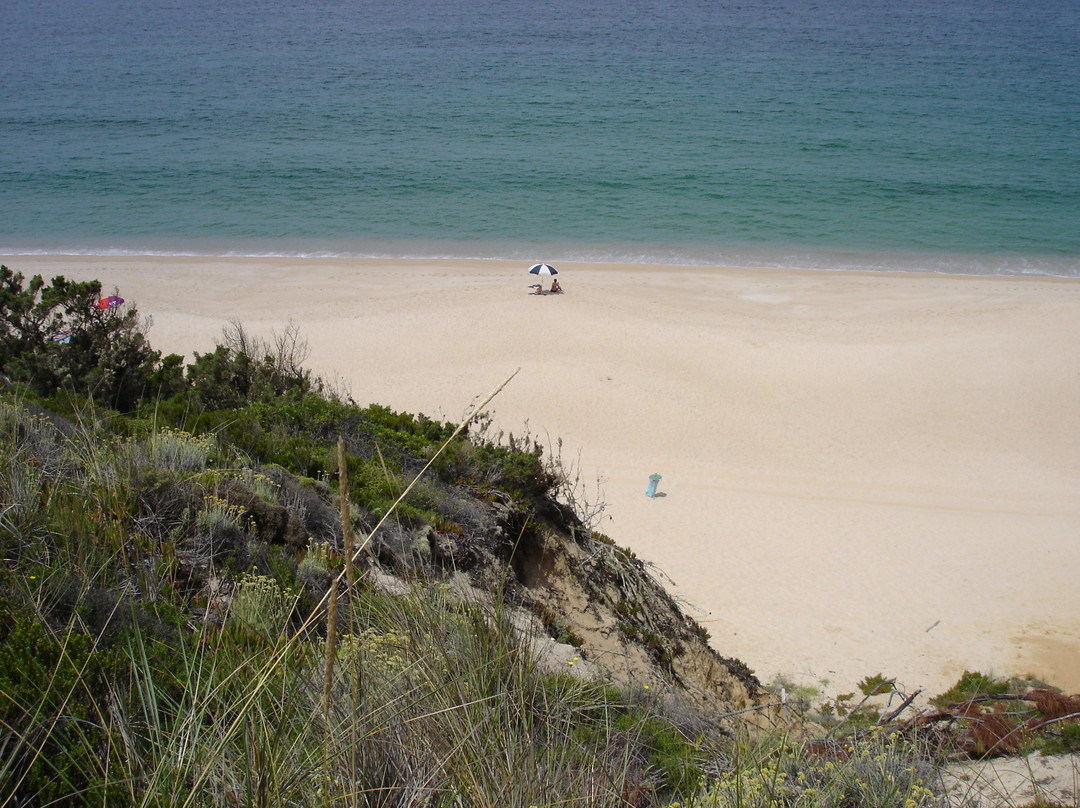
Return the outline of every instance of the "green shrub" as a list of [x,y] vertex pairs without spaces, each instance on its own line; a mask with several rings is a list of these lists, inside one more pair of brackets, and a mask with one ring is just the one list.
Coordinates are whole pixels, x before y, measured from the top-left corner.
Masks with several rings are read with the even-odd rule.
[[222,340],[210,354],[194,354],[194,362],[187,367],[187,379],[193,398],[204,407],[212,410],[235,409],[256,401],[269,401],[283,397],[298,397],[322,386],[302,365],[307,351],[294,326],[289,326],[283,334],[275,335],[271,343],[250,335],[239,324],[235,323],[223,330]]
[[100,281],[71,282],[58,275],[47,285],[39,274],[27,281],[23,275],[0,265],[0,371],[14,381],[26,383],[35,394],[48,398],[62,389],[78,395],[88,395],[108,407],[122,411],[133,410],[145,394],[172,395],[182,387],[178,357],[169,356],[163,363],[159,352],[152,350],[147,342],[135,307],[98,309],[93,305],[101,295]]
[[1080,723],[1065,723],[1060,725],[1059,729],[1050,729],[1045,733],[1043,743],[1040,750],[1043,755],[1070,754],[1080,752]]
[[1003,694],[1009,692],[1010,685],[1008,681],[991,677],[979,672],[964,671],[959,680],[947,691],[931,699],[931,703],[940,707],[969,700],[977,696]]
[[697,790],[702,771],[697,744],[684,736],[674,724],[657,716],[636,709],[629,711],[616,722],[616,726],[623,731],[643,750],[650,768],[660,775],[662,791],[679,795],[689,795]]
[[102,795],[96,788],[105,761],[99,761],[99,750],[104,749],[106,736],[101,722],[106,690],[105,674],[109,667],[108,656],[95,650],[92,638],[68,629],[53,634],[34,614],[20,609],[8,600],[2,611],[8,616],[0,630],[0,723],[5,752],[0,765],[0,803],[29,804],[76,804],[102,802]]
[[552,489],[556,482],[552,473],[544,467],[539,449],[530,452],[492,444],[482,444],[476,448],[475,455],[478,468],[482,470],[478,473],[488,480],[492,486],[501,489],[514,496],[525,499],[536,499],[547,495]]

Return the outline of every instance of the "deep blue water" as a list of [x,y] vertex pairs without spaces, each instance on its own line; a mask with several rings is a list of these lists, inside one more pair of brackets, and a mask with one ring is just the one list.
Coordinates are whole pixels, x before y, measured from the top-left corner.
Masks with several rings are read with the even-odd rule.
[[1075,0],[629,0],[609,4],[579,0],[303,0],[0,0],[0,251],[481,256],[533,259],[631,260],[1041,273],[1080,276],[1080,3]]

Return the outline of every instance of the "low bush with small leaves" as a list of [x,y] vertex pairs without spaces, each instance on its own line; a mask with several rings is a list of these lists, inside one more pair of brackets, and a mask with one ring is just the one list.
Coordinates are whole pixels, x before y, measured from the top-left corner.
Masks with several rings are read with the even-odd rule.
[[796,743],[783,736],[738,749],[729,766],[701,795],[687,804],[687,808],[833,808],[838,805],[853,808],[943,808],[951,803],[935,788],[936,766],[918,742],[882,728],[876,728],[864,734],[831,744]]

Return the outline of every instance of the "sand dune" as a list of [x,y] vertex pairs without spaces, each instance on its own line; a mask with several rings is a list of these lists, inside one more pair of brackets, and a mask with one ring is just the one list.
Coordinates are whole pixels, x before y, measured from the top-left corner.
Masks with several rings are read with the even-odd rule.
[[[562,438],[562,455],[601,482],[608,509],[600,529],[653,563],[711,632],[716,649],[742,659],[766,681],[779,673],[837,692],[880,670],[910,688],[944,689],[966,668],[1001,674],[1037,673],[1074,692],[1080,684],[1080,282],[1054,279],[560,263],[565,295],[530,297],[525,265],[500,261],[344,260],[6,256],[2,262],[25,273],[99,279],[154,318],[150,341],[165,352],[208,351],[230,318],[263,335],[295,322],[310,344],[309,367],[347,382],[354,399],[454,420],[518,368],[520,373],[492,404],[498,426],[518,434],[526,427],[548,445]],[[657,499],[643,496],[652,472],[663,474]]]

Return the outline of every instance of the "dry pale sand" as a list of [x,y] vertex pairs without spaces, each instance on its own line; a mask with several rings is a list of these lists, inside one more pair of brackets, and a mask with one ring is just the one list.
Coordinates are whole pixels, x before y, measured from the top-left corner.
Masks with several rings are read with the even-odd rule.
[[[1074,693],[1080,687],[1080,282],[1067,280],[623,265],[560,265],[564,296],[529,297],[525,265],[499,261],[7,257],[3,263],[27,273],[101,279],[154,319],[149,338],[159,350],[187,354],[209,351],[230,318],[263,336],[293,321],[310,343],[309,367],[347,382],[355,399],[459,422],[471,404],[521,368],[492,405],[498,425],[520,434],[524,424],[548,446],[561,436],[564,460],[579,461],[590,481],[600,476],[608,511],[600,529],[656,565],[711,633],[716,649],[743,660],[766,681],[779,674],[836,693],[881,670],[907,688],[941,692],[966,668],[999,674],[1038,673]],[[649,473],[663,474],[657,498],[645,497]]]
[[1037,752],[1023,757],[996,758],[978,761],[952,763],[946,766],[943,775],[944,783],[953,797],[947,804],[969,808],[999,808],[1011,806],[1063,806],[1076,805],[1080,791],[1080,755],[1061,755],[1044,757]]

